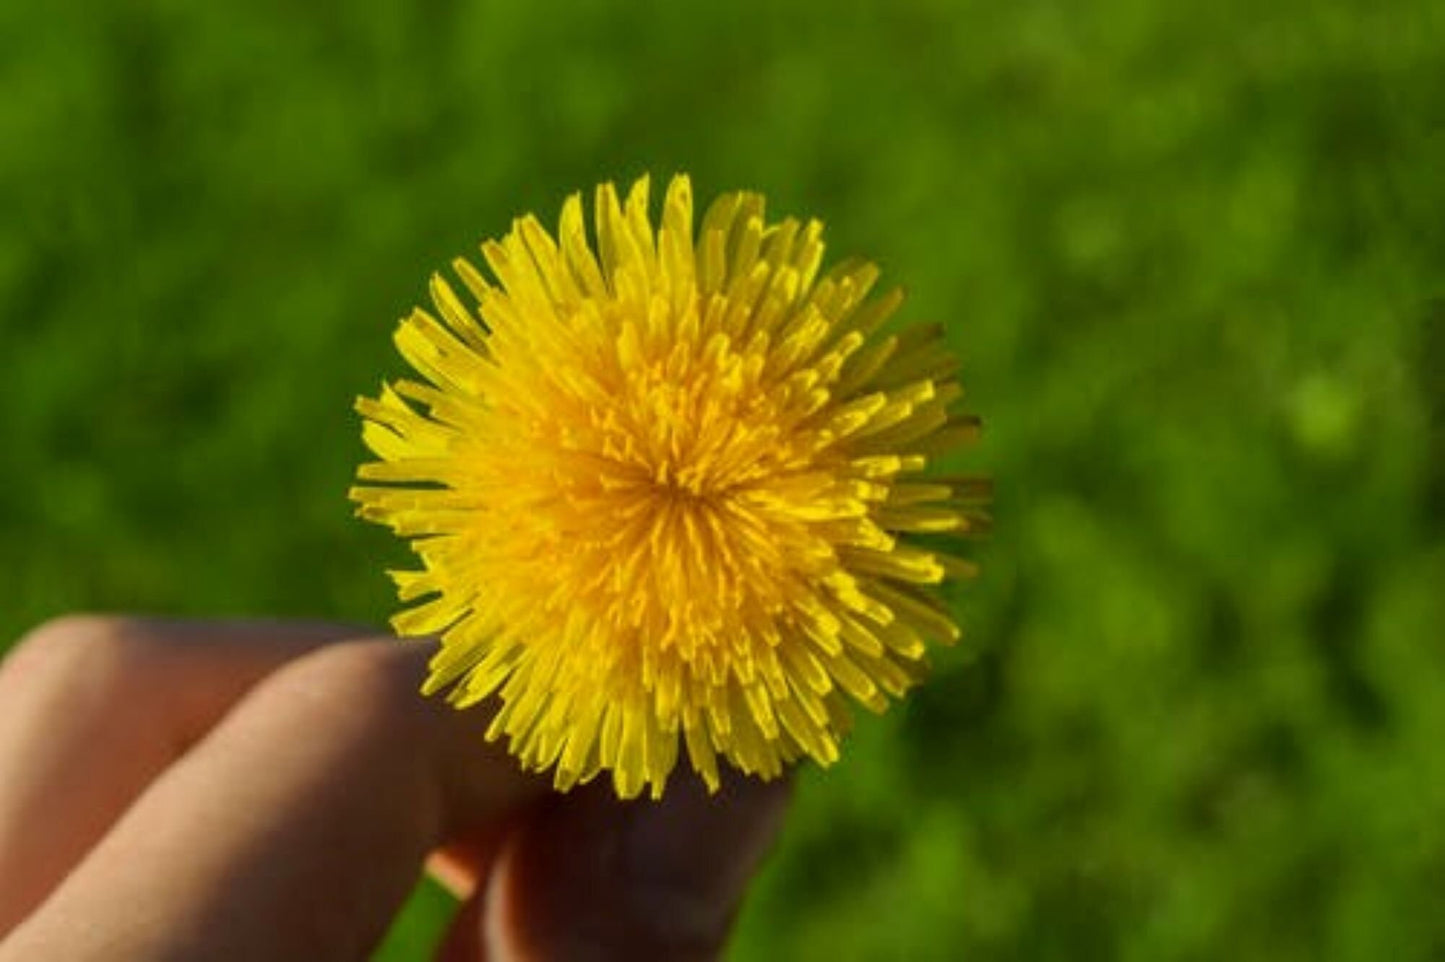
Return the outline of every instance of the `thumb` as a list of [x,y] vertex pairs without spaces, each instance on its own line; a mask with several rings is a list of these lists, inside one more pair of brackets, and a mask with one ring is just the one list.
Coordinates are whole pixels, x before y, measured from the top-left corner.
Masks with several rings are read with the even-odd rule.
[[789,793],[787,782],[765,783],[732,772],[717,794],[709,796],[696,779],[684,779],[669,787],[663,800],[619,802],[604,784],[550,799],[507,841],[480,904],[458,916],[472,931],[455,934],[448,947],[471,935],[485,950],[454,957],[485,958],[492,962],[600,962],[616,959],[647,959],[662,962],[704,962],[718,958],[749,882],[778,833]]

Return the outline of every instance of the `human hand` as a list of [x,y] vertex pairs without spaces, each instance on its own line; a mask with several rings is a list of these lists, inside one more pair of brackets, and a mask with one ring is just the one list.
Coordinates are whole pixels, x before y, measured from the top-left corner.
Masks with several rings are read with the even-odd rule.
[[693,779],[678,779],[661,802],[618,803],[605,785],[558,796],[481,738],[486,718],[477,710],[460,712],[416,694],[432,645],[368,637],[351,628],[313,623],[171,621],[74,616],[34,631],[0,666],[0,960],[346,960],[366,958],[410,890],[424,861],[463,901],[441,951],[441,959],[543,962],[620,959],[700,962],[717,957],[744,889],[780,824],[787,788],[735,777],[710,799]]

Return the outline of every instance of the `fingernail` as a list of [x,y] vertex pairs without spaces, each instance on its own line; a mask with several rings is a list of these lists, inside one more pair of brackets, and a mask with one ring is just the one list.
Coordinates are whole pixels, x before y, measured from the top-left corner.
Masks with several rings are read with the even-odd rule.
[[741,775],[729,775],[717,794],[709,796],[699,782],[690,779],[669,786],[663,802],[637,802],[622,832],[618,863],[630,911],[665,944],[721,943],[751,879],[780,829],[790,789],[785,779],[767,782]]

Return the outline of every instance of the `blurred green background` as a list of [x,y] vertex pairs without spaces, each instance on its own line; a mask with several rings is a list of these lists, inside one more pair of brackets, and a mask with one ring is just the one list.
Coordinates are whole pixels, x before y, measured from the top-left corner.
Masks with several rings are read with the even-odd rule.
[[[423,296],[428,272],[530,209],[552,220],[566,192],[605,180],[690,170],[700,197],[743,185],[767,192],[774,212],[822,215],[835,253],[869,254],[912,294],[906,316],[944,321],[990,433],[972,461],[998,477],[997,532],[981,552],[986,574],[956,596],[970,638],[900,710],[864,723],[835,771],[805,771],[792,824],[742,918],[734,960],[1435,959],[1445,957],[1445,44],[1445,3],[1060,1],[778,4],[255,2],[119,2],[0,5],[0,569],[7,586],[0,637],[72,608],[384,619],[393,602],[380,568],[401,556],[389,536],[353,520],[343,492],[362,453],[350,400],[401,370],[388,340],[395,319]],[[394,960],[424,958],[446,900],[423,890],[382,953]]]

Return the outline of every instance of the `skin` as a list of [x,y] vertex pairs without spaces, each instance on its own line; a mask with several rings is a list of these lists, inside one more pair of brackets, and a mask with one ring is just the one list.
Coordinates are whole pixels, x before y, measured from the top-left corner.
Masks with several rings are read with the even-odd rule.
[[711,799],[686,775],[675,779],[662,802],[619,803],[604,784],[557,796],[483,739],[485,708],[460,713],[416,693],[433,645],[378,637],[348,626],[289,622],[189,622],[83,616],[60,619],[30,633],[0,665],[0,960],[350,960],[367,958],[426,865],[462,902],[438,958],[495,962],[564,962],[619,959],[701,962],[718,958],[744,890],[779,828],[788,789],[735,776]]

